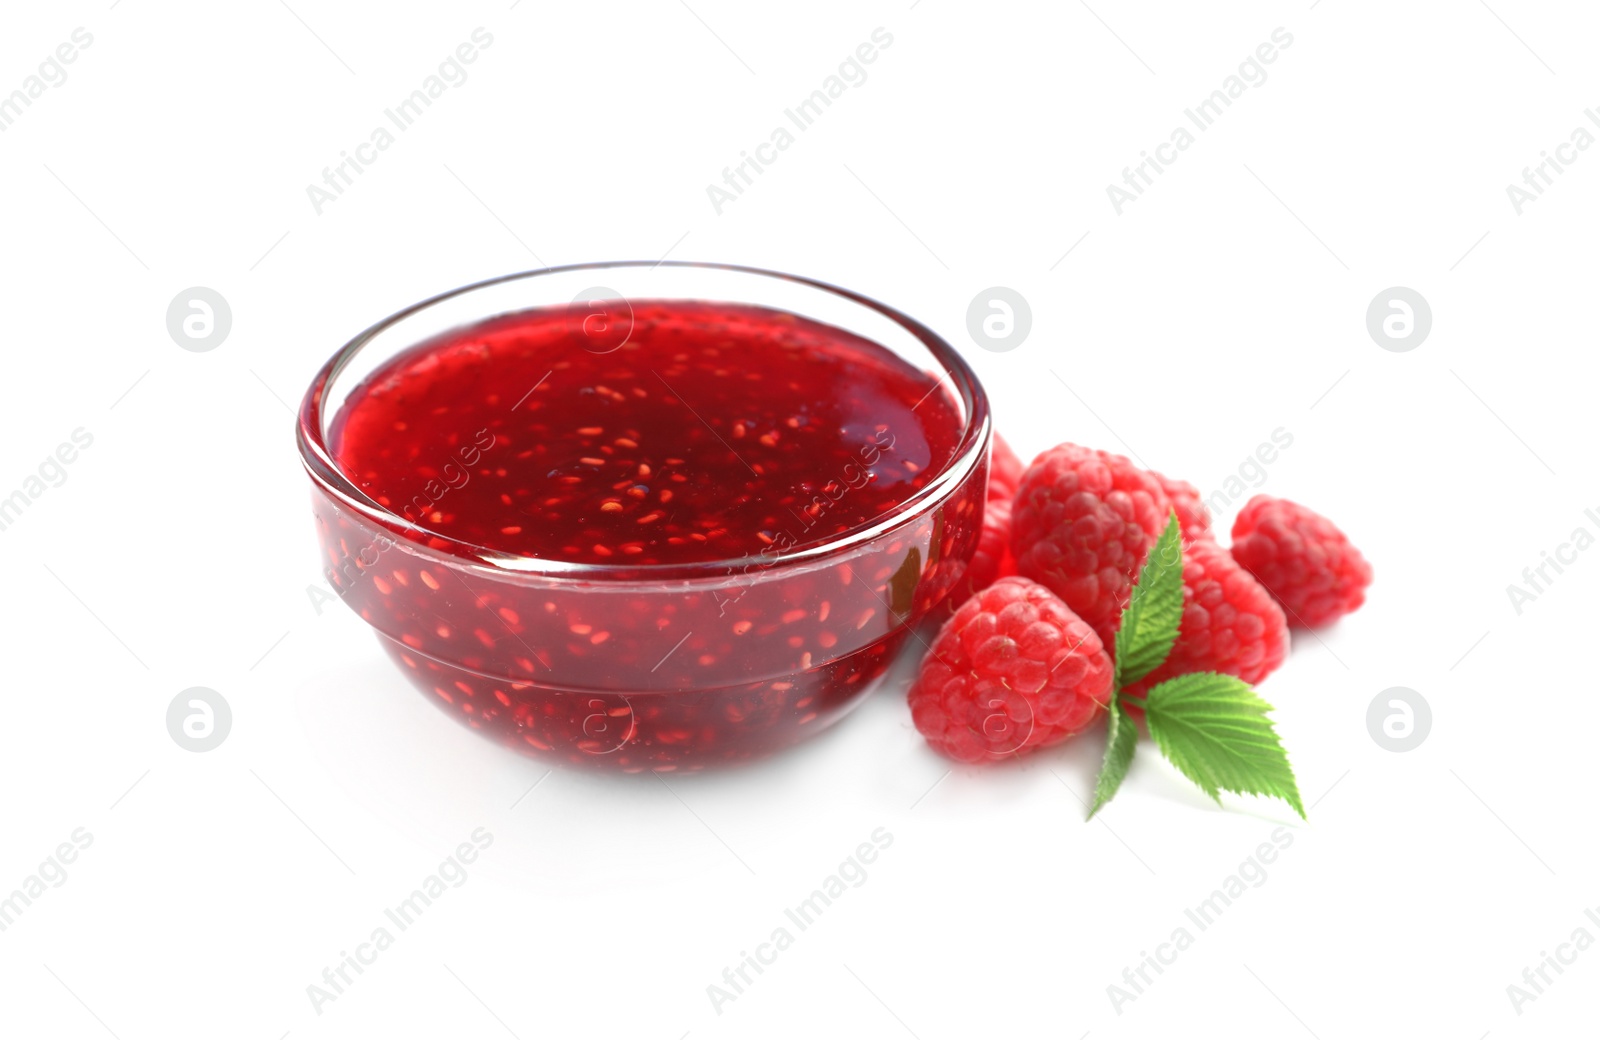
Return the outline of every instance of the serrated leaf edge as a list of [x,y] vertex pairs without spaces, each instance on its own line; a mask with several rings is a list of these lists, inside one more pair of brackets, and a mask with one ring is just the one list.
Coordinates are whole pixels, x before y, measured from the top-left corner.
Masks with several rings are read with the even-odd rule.
[[1107,743],[1100,771],[1096,779],[1092,802],[1085,820],[1090,819],[1114,797],[1130,768],[1135,754],[1138,738],[1137,725],[1114,696],[1108,708]]
[[[1165,758],[1220,805],[1220,790],[1242,795],[1257,795],[1280,799],[1293,808],[1302,819],[1307,818],[1291,763],[1273,723],[1267,716],[1273,707],[1258,696],[1252,687],[1235,677],[1213,672],[1200,672],[1177,676],[1146,691],[1146,719],[1151,737]],[[1241,704],[1263,720],[1270,741],[1260,740],[1260,730],[1233,726],[1223,727],[1247,734],[1252,739],[1242,742],[1280,753],[1287,774],[1288,792],[1243,790],[1225,783],[1214,783],[1208,778],[1192,774],[1179,759],[1174,758],[1170,744],[1162,728],[1173,725],[1171,718],[1164,724],[1159,721],[1161,708],[1152,704],[1160,698],[1160,691],[1171,688],[1174,684],[1191,685],[1194,680],[1214,677],[1229,680],[1236,684],[1236,691],[1249,695],[1250,701]],[[1179,724],[1192,724],[1193,716]],[[1196,737],[1207,738],[1203,732],[1196,731]],[[1220,715],[1213,717],[1226,719],[1230,716]]]
[[[1121,615],[1113,646],[1116,690],[1140,680],[1160,666],[1169,654],[1176,640],[1182,615],[1182,584],[1183,562],[1181,532],[1175,512],[1169,512],[1168,524],[1147,554],[1128,602]],[[1151,616],[1152,605],[1171,617]],[[1159,623],[1160,629],[1149,629],[1151,622]]]

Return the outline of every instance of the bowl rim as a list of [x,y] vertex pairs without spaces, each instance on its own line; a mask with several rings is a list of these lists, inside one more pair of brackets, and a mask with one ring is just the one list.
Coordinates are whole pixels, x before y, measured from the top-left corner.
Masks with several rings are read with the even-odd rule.
[[[750,266],[707,261],[615,260],[535,268],[473,282],[427,298],[383,318],[347,341],[320,367],[302,399],[296,418],[296,441],[303,466],[313,482],[336,503],[389,530],[423,535],[423,542],[397,535],[395,544],[441,557],[453,566],[484,567],[502,577],[619,582],[704,577],[718,578],[821,561],[864,545],[918,518],[933,506],[949,498],[986,456],[992,422],[987,395],[974,370],[954,347],[928,327],[900,311],[867,296],[817,279]],[[366,345],[407,318],[449,300],[504,284],[569,272],[664,267],[717,270],[777,279],[827,292],[886,317],[916,338],[945,370],[929,393],[949,380],[963,400],[967,413],[966,427],[950,458],[919,491],[873,519],[821,542],[779,552],[679,563],[639,564],[556,560],[506,553],[431,530],[377,503],[357,487],[334,460],[322,434],[326,390]],[[444,551],[428,542],[445,542]],[[692,299],[687,296],[668,296],[663,299]]]

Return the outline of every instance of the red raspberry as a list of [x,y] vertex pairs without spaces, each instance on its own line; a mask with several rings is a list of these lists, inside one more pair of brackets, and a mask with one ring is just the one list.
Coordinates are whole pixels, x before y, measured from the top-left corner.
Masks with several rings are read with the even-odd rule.
[[989,491],[991,497],[1001,494],[1008,500],[1014,497],[1021,480],[1025,466],[1002,436],[996,432],[993,437],[990,466]]
[[1016,574],[1015,562],[1010,551],[1012,504],[1009,498],[989,497],[975,553],[961,581],[952,593],[951,606],[957,606],[979,591],[991,585],[999,578]]
[[1097,634],[1048,589],[1022,577],[1006,577],[976,594],[943,626],[907,695],[916,727],[936,750],[961,762],[1001,759],[1055,744],[1086,728],[1111,700],[1113,668]]
[[1298,627],[1313,627],[1329,623],[1361,606],[1372,577],[1372,567],[1334,524],[1313,511],[1290,501],[1258,495],[1250,500],[1235,521],[1232,531],[1234,558],[1270,590]]
[[1151,470],[1151,475],[1156,479],[1169,499],[1178,518],[1181,533],[1185,542],[1201,538],[1212,538],[1211,519],[1197,489],[1187,482],[1167,477],[1160,473]]
[[980,530],[978,545],[973,558],[961,580],[951,594],[948,604],[952,610],[978,591],[990,585],[999,578],[1017,573],[1010,549],[1012,502],[1023,468],[1020,461],[997,432],[993,440],[985,514]]
[[1177,640],[1163,664],[1127,691],[1137,696],[1155,684],[1178,675],[1211,671],[1235,676],[1254,685],[1280,666],[1286,654],[1289,640],[1287,624],[1282,609],[1262,585],[1234,560],[1229,551],[1208,538],[1189,543],[1184,549],[1183,582],[1184,607]]
[[1147,552],[1166,525],[1172,506],[1157,480],[1124,457],[1064,443],[1040,455],[1023,475],[1013,512],[1012,545],[1019,573],[1048,587],[1095,629],[1103,643],[1111,645],[1120,615]]

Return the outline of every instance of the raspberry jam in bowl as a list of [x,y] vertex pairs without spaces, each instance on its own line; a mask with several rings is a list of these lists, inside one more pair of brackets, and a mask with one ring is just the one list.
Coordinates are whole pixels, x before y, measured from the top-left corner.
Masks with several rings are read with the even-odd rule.
[[991,422],[982,388],[959,354],[922,324],[857,294],[802,278],[718,264],[619,263],[547,269],[488,281],[433,298],[378,323],[343,347],[318,374],[300,409],[298,435],[328,582],[367,623],[413,685],[464,724],[527,755],[629,772],[687,770],[757,758],[825,729],[865,696],[921,622],[938,617],[972,557],[982,517]]

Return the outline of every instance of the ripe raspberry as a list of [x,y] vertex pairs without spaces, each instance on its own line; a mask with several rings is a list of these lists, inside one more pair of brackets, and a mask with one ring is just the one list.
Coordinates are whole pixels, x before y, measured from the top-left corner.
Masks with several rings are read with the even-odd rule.
[[1023,463],[1000,434],[996,432],[993,437],[990,466],[989,491],[991,498],[1001,493],[1008,500],[1014,497],[1025,468]]
[[1184,550],[1183,581],[1184,606],[1177,640],[1164,663],[1144,679],[1128,688],[1128,692],[1140,696],[1147,688],[1176,675],[1212,671],[1235,676],[1254,685],[1280,666],[1286,654],[1289,638],[1285,614],[1265,588],[1234,560],[1227,550],[1208,538],[1189,543]]
[[1258,495],[1250,500],[1234,522],[1232,556],[1270,590],[1297,626],[1310,627],[1326,624],[1357,609],[1364,601],[1364,592],[1372,579],[1372,567],[1331,521],[1294,502]]
[[951,595],[951,607],[957,606],[979,591],[993,584],[998,578],[1016,574],[1015,562],[1010,551],[1012,504],[1009,498],[993,497],[991,484],[991,496],[987,502],[975,553],[961,581]]
[[1201,538],[1212,538],[1211,519],[1197,489],[1187,482],[1167,477],[1160,473],[1151,470],[1151,475],[1156,479],[1169,499],[1178,518],[1181,533],[1185,542]]
[[947,604],[953,609],[999,578],[1016,573],[1015,562],[1010,551],[1012,502],[1023,467],[1020,461],[997,432],[993,440],[985,513],[975,554],[961,580],[951,594]]
[[1049,590],[1023,577],[1006,577],[974,596],[943,626],[907,695],[916,727],[937,751],[963,762],[996,760],[1055,744],[1084,729],[1111,700],[1113,664],[1096,633]]
[[1118,620],[1146,553],[1167,524],[1171,505],[1156,478],[1123,457],[1064,443],[1040,455],[1023,475],[1013,511],[1012,546],[1019,573],[1048,587],[1095,629],[1103,643],[1111,646]]

